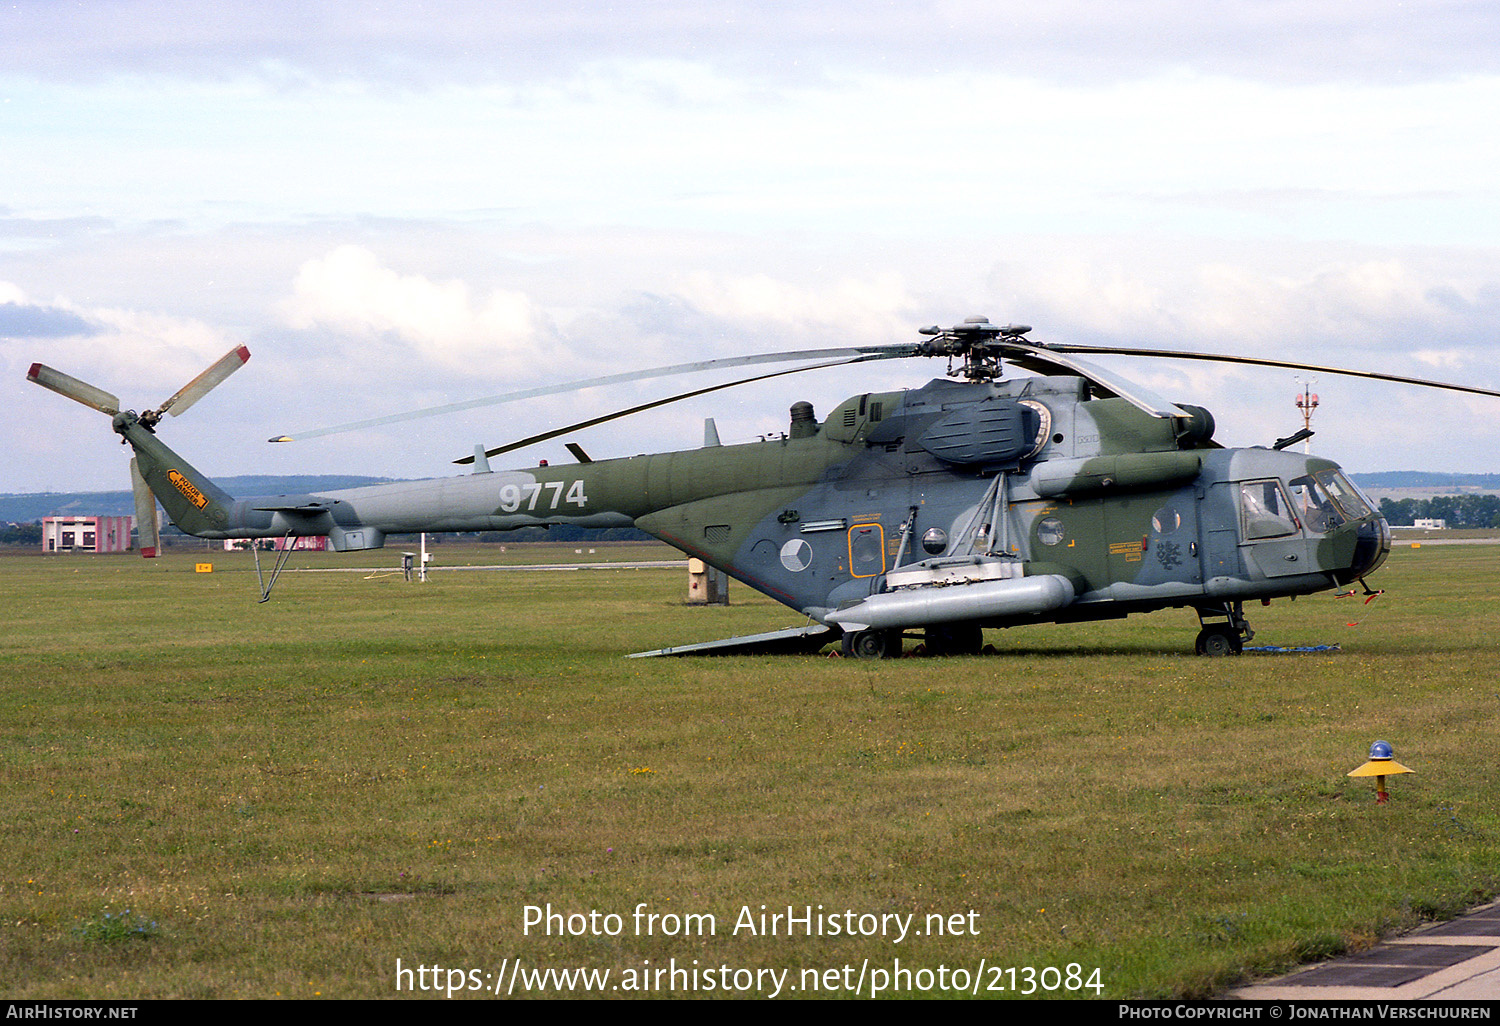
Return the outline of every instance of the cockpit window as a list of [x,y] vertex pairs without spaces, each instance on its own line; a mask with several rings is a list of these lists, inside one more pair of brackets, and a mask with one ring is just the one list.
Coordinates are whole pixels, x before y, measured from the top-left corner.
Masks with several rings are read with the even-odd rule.
[[1339,470],[1326,470],[1315,475],[1349,519],[1356,520],[1370,515],[1374,511],[1368,501],[1353,483]]
[[1241,519],[1244,535],[1247,540],[1257,540],[1284,536],[1297,533],[1299,526],[1294,510],[1278,480],[1269,480],[1242,482],[1240,499]]
[[1345,522],[1345,517],[1322,484],[1312,476],[1303,476],[1289,482],[1292,501],[1299,518],[1311,533],[1324,534]]

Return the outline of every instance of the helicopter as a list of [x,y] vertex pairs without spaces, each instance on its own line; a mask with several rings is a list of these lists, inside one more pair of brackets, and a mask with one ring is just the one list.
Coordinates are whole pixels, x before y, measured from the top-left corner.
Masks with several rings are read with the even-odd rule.
[[[234,349],[156,410],[125,411],[115,395],[37,363],[27,379],[111,416],[113,429],[134,452],[131,469],[144,555],[155,555],[157,501],[180,530],[209,539],[326,537],[337,551],[377,549],[393,533],[491,531],[564,524],[595,528],[635,526],[797,611],[807,622],[783,631],[670,647],[638,656],[817,651],[833,641],[845,656],[873,660],[901,655],[905,637],[920,636],[929,655],[978,654],[987,628],[1103,620],[1171,608],[1192,609],[1200,622],[1194,650],[1203,656],[1237,655],[1254,635],[1244,605],[1361,584],[1383,564],[1391,548],[1390,526],[1334,461],[1287,450],[1312,434],[1305,429],[1266,447],[1228,448],[1215,441],[1213,414],[1198,405],[1169,402],[1077,355],[1111,354],[1227,362],[1345,374],[1500,397],[1499,391],[1387,374],[1241,356],[1030,341],[1031,327],[974,317],[954,326],[920,328],[921,341],[760,354],[627,372],[318,430],[302,437],[604,384],[733,367],[799,361],[803,364],[690,391],[463,456],[468,475],[303,494],[235,499],[161,442],[155,431],[165,413],[178,415],[249,360],[245,347]],[[818,420],[810,402],[794,403],[785,433],[746,444],[721,445],[711,419],[700,449],[597,460],[568,442],[577,464],[492,470],[489,457],[684,398],[779,375],[862,362],[920,357],[947,359],[947,374],[918,388],[853,396]],[[265,602],[291,547],[285,547],[261,592]]]

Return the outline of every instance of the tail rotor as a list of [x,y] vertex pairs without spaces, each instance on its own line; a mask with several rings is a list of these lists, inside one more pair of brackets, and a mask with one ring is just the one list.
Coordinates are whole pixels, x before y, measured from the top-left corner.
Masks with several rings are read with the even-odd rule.
[[[227,353],[154,410],[147,410],[139,415],[122,410],[119,398],[104,390],[40,363],[31,365],[27,378],[34,383],[112,417],[116,432],[131,441],[129,433],[137,425],[152,433],[164,414],[180,415],[247,362],[250,354],[246,346],[238,346]],[[139,542],[143,558],[156,557],[159,547],[159,526],[157,512],[157,499],[136,457],[131,460],[130,466]],[[150,437],[137,433],[136,440]],[[141,446],[132,440],[139,452]]]

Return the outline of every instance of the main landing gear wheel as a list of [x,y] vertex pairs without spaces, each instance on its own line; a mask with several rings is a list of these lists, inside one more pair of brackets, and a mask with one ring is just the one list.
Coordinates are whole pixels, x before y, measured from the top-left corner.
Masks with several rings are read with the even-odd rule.
[[901,653],[902,645],[902,636],[900,630],[867,629],[851,633],[847,632],[843,635],[842,644],[843,654],[847,657],[862,659],[882,659],[898,657]]
[[968,655],[978,655],[983,647],[983,631],[979,626],[970,624],[946,624],[929,626],[925,630],[926,654],[933,656]]

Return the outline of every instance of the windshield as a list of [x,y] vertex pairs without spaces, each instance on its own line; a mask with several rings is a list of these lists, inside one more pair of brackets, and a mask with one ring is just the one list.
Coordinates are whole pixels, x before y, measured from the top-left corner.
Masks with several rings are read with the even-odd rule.
[[1312,476],[1303,476],[1289,482],[1294,506],[1307,529],[1312,533],[1325,534],[1346,521],[1345,517],[1322,484]]
[[1370,515],[1374,511],[1369,502],[1352,482],[1341,472],[1337,470],[1320,471],[1315,477],[1324,486],[1347,517],[1352,520],[1360,519]]

